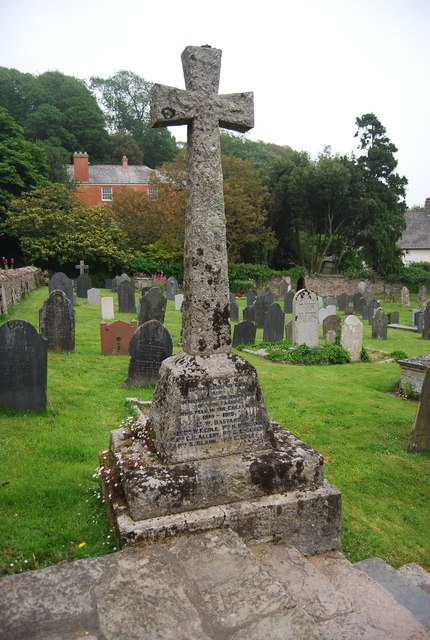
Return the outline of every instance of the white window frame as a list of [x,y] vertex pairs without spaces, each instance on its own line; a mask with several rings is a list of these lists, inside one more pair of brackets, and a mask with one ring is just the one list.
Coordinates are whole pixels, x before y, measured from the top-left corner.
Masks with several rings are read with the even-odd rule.
[[104,186],[102,187],[101,188],[101,197],[102,201],[112,201],[113,197],[112,192],[112,187],[110,186]]
[[154,199],[158,196],[157,195],[158,190],[156,186],[149,186],[148,189],[148,198],[150,199]]

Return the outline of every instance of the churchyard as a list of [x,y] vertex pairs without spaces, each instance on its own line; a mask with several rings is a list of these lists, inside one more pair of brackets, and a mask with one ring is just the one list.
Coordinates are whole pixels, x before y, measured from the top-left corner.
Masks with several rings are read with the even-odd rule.
[[[342,550],[352,562],[378,555],[394,566],[416,561],[429,569],[430,545],[428,536],[430,475],[430,452],[408,455],[406,447],[418,405],[395,394],[400,377],[400,366],[395,362],[380,363],[393,352],[402,351],[409,357],[426,354],[430,351],[430,342],[411,332],[389,329],[387,340],[372,340],[370,324],[363,324],[363,343],[371,357],[371,362],[324,366],[285,365],[242,351],[241,355],[256,367],[270,417],[323,454],[325,461],[325,476],[342,492],[343,510]],[[130,359],[127,355],[103,356],[100,347],[101,307],[79,298],[76,307],[76,344],[74,353],[48,353],[48,405],[46,411],[30,413],[4,409],[0,411],[2,438],[0,474],[0,565],[2,573],[14,573],[66,560],[100,555],[115,550],[115,541],[106,515],[97,474],[98,452],[108,448],[110,431],[117,428],[132,412],[127,397],[151,400],[154,387],[128,388],[124,385]],[[39,310],[48,295],[48,287],[39,287],[1,317],[0,322],[17,318],[27,320],[37,328]],[[164,324],[173,338],[173,353],[180,351],[181,312],[175,309],[174,300],[168,300]],[[400,311],[399,324],[411,324],[411,309],[418,305],[413,295],[410,308],[403,308],[397,303],[382,303],[386,313]],[[137,317],[136,313],[119,313],[115,294],[115,319],[129,322]],[[247,299],[237,298],[240,320]],[[258,328],[256,343],[263,341],[263,328]],[[101,289],[102,298],[112,293]],[[318,341],[323,345],[321,325]]]

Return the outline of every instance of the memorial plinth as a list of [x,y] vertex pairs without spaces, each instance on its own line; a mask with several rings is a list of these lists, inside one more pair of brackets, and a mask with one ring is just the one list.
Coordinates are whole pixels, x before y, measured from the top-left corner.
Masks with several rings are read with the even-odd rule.
[[253,126],[253,99],[250,93],[218,95],[221,51],[207,47],[187,47],[182,55],[186,90],[155,85],[152,92],[151,115],[153,126],[188,125],[188,167],[184,270],[183,351],[162,362],[151,408],[138,411],[138,418],[126,428],[112,432],[110,447],[101,457],[104,494],[110,506],[119,545],[228,525],[246,539],[256,542],[273,539],[287,541],[308,553],[340,548],[340,492],[324,480],[322,456],[269,419],[255,368],[247,361],[231,352],[230,319],[225,218],[219,134],[219,126],[245,132]]

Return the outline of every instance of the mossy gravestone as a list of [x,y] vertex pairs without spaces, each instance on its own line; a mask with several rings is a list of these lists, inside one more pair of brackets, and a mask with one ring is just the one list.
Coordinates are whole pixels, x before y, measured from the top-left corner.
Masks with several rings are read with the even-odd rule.
[[39,329],[42,336],[47,339],[49,349],[58,352],[73,352],[75,349],[75,313],[72,302],[69,300],[64,292],[59,290],[54,290],[50,294],[48,299],[44,302],[42,307],[39,312]]
[[152,404],[140,438],[120,430],[111,434],[110,471],[104,475],[105,495],[111,493],[109,477],[121,477],[121,495],[112,506],[119,542],[154,539],[161,535],[230,526],[250,540],[288,539],[307,552],[339,547],[340,493],[323,480],[323,457],[269,419],[255,368],[247,361],[231,352],[230,319],[226,234],[219,132],[219,126],[244,132],[253,126],[253,99],[250,93],[218,95],[221,51],[210,47],[187,47],[182,54],[186,91],[154,84],[151,100],[151,118],[153,126],[188,125],[188,163],[182,351],[162,362]]
[[421,392],[421,398],[410,437],[407,446],[407,450],[412,453],[416,453],[421,451],[430,449],[430,368],[427,367]]

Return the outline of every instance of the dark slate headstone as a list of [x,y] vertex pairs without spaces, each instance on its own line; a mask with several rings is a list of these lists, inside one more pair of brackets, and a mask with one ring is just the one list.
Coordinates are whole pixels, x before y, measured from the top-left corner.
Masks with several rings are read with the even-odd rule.
[[284,299],[284,313],[288,313],[291,314],[292,312],[293,301],[295,293],[296,293],[295,290],[290,290],[285,294]]
[[423,315],[423,321],[422,338],[426,340],[430,340],[430,302],[429,300],[426,304]]
[[179,293],[179,289],[178,282],[174,277],[170,277],[166,280],[165,284],[165,287],[167,300],[174,300],[175,296]]
[[112,292],[117,292],[118,282],[119,276],[115,276],[112,280],[111,284],[111,288]]
[[112,285],[113,281],[112,279],[105,279],[104,288],[107,289],[112,289]]
[[49,280],[48,285],[49,293],[55,290],[59,290],[63,291],[68,299],[73,303],[74,298],[73,291],[73,281],[65,273],[61,272],[56,272]]
[[399,324],[400,320],[399,312],[397,311],[392,311],[392,312],[388,314],[389,325],[390,324]]
[[117,286],[122,283],[122,282],[127,281],[131,282],[131,278],[129,277],[127,273],[123,272],[120,276],[117,277]]
[[369,320],[369,307],[366,305],[364,305],[361,312],[362,314],[362,320]]
[[387,318],[384,311],[382,307],[380,307],[376,310],[372,320],[372,338],[381,340],[385,340],[387,337]]
[[284,329],[285,317],[279,304],[274,302],[269,308],[266,314],[265,319],[263,333],[263,342],[276,342],[284,339]]
[[230,305],[236,303],[236,297],[234,293],[232,292],[229,293]]
[[76,279],[76,293],[78,298],[87,298],[87,294],[88,290],[92,288],[92,281],[90,277],[86,274],[80,274]]
[[293,320],[291,319],[286,323],[285,330],[285,339],[288,340],[292,340],[293,338]]
[[9,320],[0,327],[0,406],[13,408],[21,410],[42,410],[46,408],[47,396],[47,340],[41,336],[31,324],[23,320]]
[[419,333],[422,333],[424,328],[424,313],[420,311],[415,315],[415,324]]
[[413,428],[407,446],[407,450],[412,453],[416,453],[421,451],[430,449],[430,368],[426,368],[424,379],[421,392],[421,398],[415,418]]
[[360,293],[355,293],[353,296],[353,301],[352,299],[354,311],[360,313],[363,307],[366,303],[365,299],[364,298]]
[[255,292],[254,291],[246,292],[247,306],[252,306],[254,303],[257,297]]
[[147,293],[143,294],[139,301],[139,309],[138,322],[139,326],[151,320],[157,320],[163,324],[164,322],[167,300],[160,289],[157,287],[152,287]]
[[275,301],[275,297],[272,292],[267,292],[264,296],[264,302],[266,310],[266,312],[267,312],[269,308]]
[[129,365],[128,374],[125,385],[129,387],[138,387],[157,384],[159,371],[162,361],[172,355],[173,345],[171,336],[167,329],[157,320],[151,320],[138,327],[130,341],[129,348],[130,361]]
[[238,303],[236,302],[231,302],[230,305],[230,320],[236,322],[239,320],[239,310]]
[[296,288],[296,292],[306,288],[305,280],[306,279],[302,276],[298,278]]
[[264,328],[264,322],[266,311],[265,298],[263,294],[257,297],[253,306],[255,311],[255,321],[257,328]]
[[55,290],[50,293],[49,298],[44,302],[42,307],[39,312],[39,330],[41,335],[46,338],[49,349],[58,352],[73,352],[75,349],[75,313],[72,302],[68,299],[63,291]]
[[340,334],[341,326],[341,321],[339,316],[335,315],[328,315],[323,321],[322,326],[323,336],[325,340],[329,331],[333,331],[337,334]]
[[337,298],[337,306],[338,306],[340,310],[345,311],[347,307],[349,302],[349,298],[348,294],[344,293],[341,293]]
[[255,317],[256,319],[255,310],[255,305],[251,305],[253,306],[248,306],[243,309],[243,320],[245,321],[247,320],[252,322],[255,323]]
[[135,291],[134,284],[129,280],[124,280],[119,283],[117,288],[118,302],[118,311],[121,313],[136,313],[135,296]]
[[381,307],[380,306],[379,303],[375,300],[371,300],[368,304],[368,321],[370,326],[372,323],[372,319],[375,314],[377,309]]
[[336,298],[332,296],[327,296],[326,301],[326,307],[329,306],[337,306],[337,298]]
[[239,323],[234,326],[232,346],[236,347],[240,344],[254,344],[256,337],[256,325],[252,322],[248,320]]

